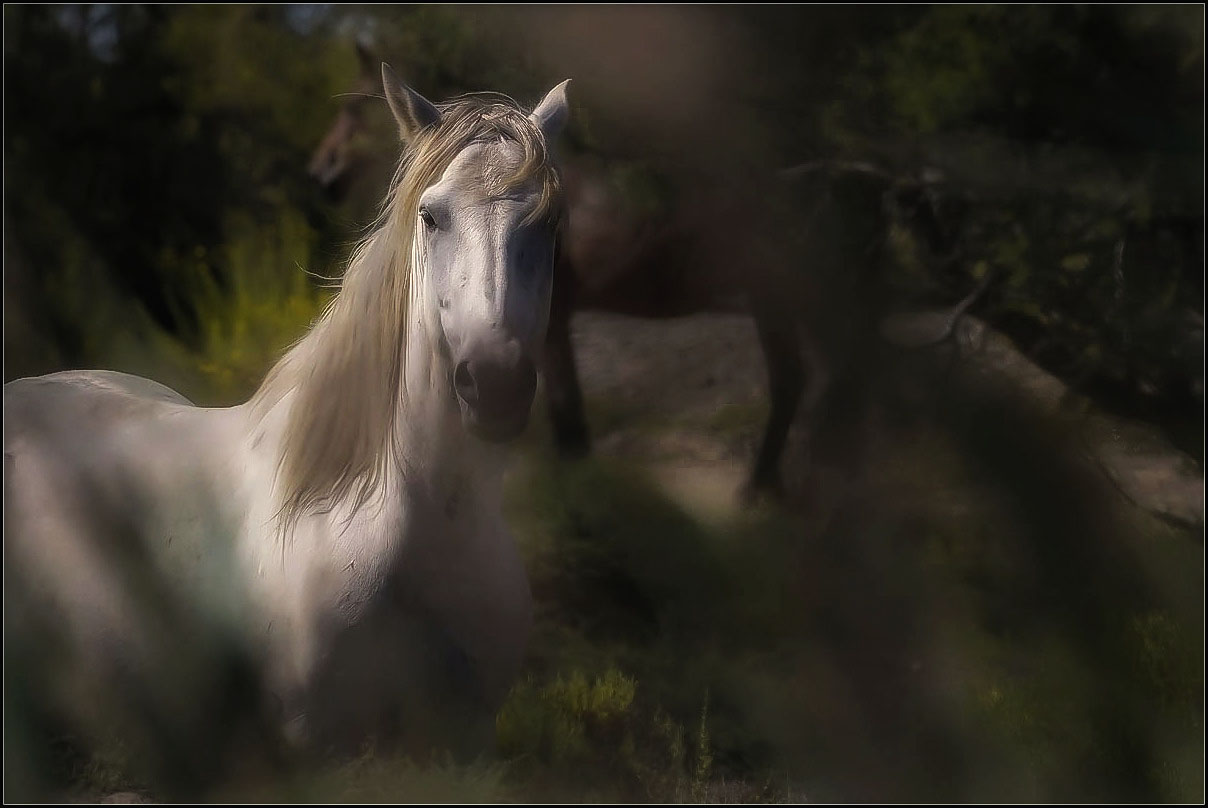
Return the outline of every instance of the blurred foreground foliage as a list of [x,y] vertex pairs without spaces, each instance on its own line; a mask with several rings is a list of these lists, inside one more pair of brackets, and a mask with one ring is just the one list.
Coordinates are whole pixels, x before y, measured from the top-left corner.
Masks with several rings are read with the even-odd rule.
[[[1197,757],[1203,710],[1198,560],[1203,547],[1182,531],[1103,499],[1102,481],[1061,449],[1064,441],[1030,415],[955,389],[950,407],[966,411],[963,427],[920,421],[879,449],[872,479],[853,489],[816,482],[833,504],[810,516],[763,508],[716,524],[687,512],[632,463],[600,460],[568,467],[536,448],[510,484],[508,516],[525,551],[539,610],[525,678],[498,716],[499,751],[523,793],[553,800],[759,801],[838,800],[1096,800],[1126,794],[1162,801],[1194,798],[1204,787]],[[986,425],[1006,420],[1007,430],[985,438]]]
[[[632,468],[597,460],[567,469],[535,447],[509,489],[509,517],[526,553],[539,612],[527,671],[498,716],[499,764],[423,766],[376,753],[289,781],[286,796],[351,801],[500,799],[1194,801],[1203,798],[1202,540],[1154,521],[1072,500],[1053,458],[1053,436],[992,407],[956,398],[948,415],[965,429],[958,440],[925,430],[882,459],[887,485],[865,499],[841,498],[823,523],[763,510],[719,529],[693,520]],[[374,192],[335,207],[311,187],[304,168],[359,71],[352,38],[367,31],[403,76],[433,99],[489,87],[529,101],[566,74],[575,76],[572,148],[610,158],[614,183],[645,216],[671,210],[695,155],[679,130],[630,111],[612,79],[606,30],[572,14],[436,6],[5,6],[5,378],[94,365],[154,376],[203,404],[230,404],[248,396],[277,354],[318,314],[377,198]],[[716,126],[743,121],[758,164],[776,168],[819,158],[866,160],[920,183],[940,231],[894,233],[899,262],[891,281],[915,305],[951,304],[991,271],[999,274],[976,310],[1077,390],[1171,428],[1193,421],[1183,445],[1202,444],[1203,258],[1202,7],[844,7],[699,9],[684,20],[714,22],[755,47],[726,53],[732,84],[715,87]],[[119,750],[74,763],[71,777],[98,792],[136,787]],[[759,413],[719,412],[715,431],[751,429]],[[369,147],[394,160],[393,130],[379,121]],[[704,155],[731,154],[733,144],[704,140]],[[234,784],[231,794],[281,797]]]

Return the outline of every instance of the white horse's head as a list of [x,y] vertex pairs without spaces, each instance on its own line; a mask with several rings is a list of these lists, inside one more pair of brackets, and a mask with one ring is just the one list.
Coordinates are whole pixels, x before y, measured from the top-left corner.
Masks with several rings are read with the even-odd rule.
[[413,188],[411,193],[395,200],[395,215],[411,219],[399,223],[413,228],[413,254],[420,301],[435,308],[440,342],[451,367],[449,382],[467,429],[480,438],[498,442],[516,437],[526,425],[537,382],[536,360],[544,339],[548,317],[556,237],[561,213],[561,192],[548,149],[567,118],[566,81],[551,90],[530,115],[502,96],[476,94],[437,107],[399,80],[390,67],[382,65],[386,97],[411,156],[403,162],[423,178],[418,184],[400,183],[399,188]]
[[[291,392],[277,480],[284,526],[308,511],[325,509],[352,496],[353,504],[364,502],[381,483],[388,459],[408,450],[396,419],[408,396],[434,391],[459,411],[466,430],[484,440],[503,441],[516,437],[526,425],[536,385],[536,362],[548,320],[555,241],[564,203],[559,176],[548,148],[567,119],[566,81],[556,86],[530,114],[506,96],[485,93],[462,96],[438,107],[401,82],[388,66],[381,65],[385,94],[405,145],[378,228],[354,251],[340,291],[319,322],[273,369],[253,400],[255,410],[265,416]],[[408,419],[409,428],[424,430],[424,422]]]

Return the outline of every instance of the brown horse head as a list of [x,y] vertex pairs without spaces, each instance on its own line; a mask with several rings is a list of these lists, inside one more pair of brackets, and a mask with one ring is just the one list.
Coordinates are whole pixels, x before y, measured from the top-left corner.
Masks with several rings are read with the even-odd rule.
[[358,41],[356,48],[360,68],[358,78],[350,91],[344,94],[344,100],[331,127],[321,140],[314,152],[308,166],[308,173],[322,188],[332,201],[341,202],[347,198],[352,187],[366,171],[372,150],[365,147],[364,141],[368,131],[367,120],[369,105],[381,100],[379,60],[367,44]]

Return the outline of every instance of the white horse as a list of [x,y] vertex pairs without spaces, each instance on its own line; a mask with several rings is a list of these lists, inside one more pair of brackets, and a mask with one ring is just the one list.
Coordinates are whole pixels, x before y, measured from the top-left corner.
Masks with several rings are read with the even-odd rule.
[[519,435],[527,420],[536,384],[535,358],[547,326],[553,255],[563,196],[549,147],[567,117],[566,81],[549,92],[530,115],[502,95],[473,94],[436,107],[382,66],[385,94],[406,145],[378,226],[352,256],[341,290],[313,328],[280,360],[249,403],[225,409],[200,408],[156,382],[110,371],[63,372],[4,385],[6,656],[9,664],[44,665],[20,681],[58,707],[114,698],[114,684],[130,684],[118,697],[147,715],[207,719],[218,710],[203,690],[223,675],[205,673],[205,663],[226,654],[251,661],[256,684],[291,737],[322,745],[351,745],[397,733],[433,732],[467,717],[483,731],[521,663],[531,620],[530,592],[522,562],[501,516],[501,444]]

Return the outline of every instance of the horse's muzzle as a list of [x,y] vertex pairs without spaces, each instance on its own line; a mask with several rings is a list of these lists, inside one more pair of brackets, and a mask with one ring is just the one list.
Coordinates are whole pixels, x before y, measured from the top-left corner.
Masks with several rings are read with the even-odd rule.
[[467,354],[454,368],[453,385],[461,408],[463,423],[471,434],[489,442],[502,442],[514,439],[522,433],[527,423],[537,384],[537,373],[535,365],[521,350],[518,343],[512,341],[502,345],[489,347],[481,346]]

